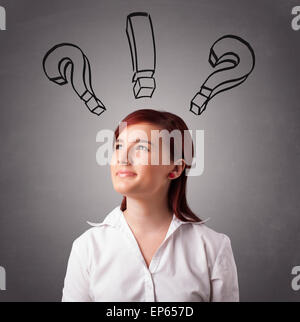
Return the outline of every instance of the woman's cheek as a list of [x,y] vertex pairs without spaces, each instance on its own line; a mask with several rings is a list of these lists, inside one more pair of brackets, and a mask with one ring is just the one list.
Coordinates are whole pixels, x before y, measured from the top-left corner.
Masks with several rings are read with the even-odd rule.
[[146,165],[150,164],[149,161],[148,153],[143,151],[136,151],[134,156],[135,160],[135,163],[138,164],[142,165]]
[[116,166],[117,162],[116,163],[117,159],[115,151],[112,155],[111,159],[110,164],[112,168],[115,166]]

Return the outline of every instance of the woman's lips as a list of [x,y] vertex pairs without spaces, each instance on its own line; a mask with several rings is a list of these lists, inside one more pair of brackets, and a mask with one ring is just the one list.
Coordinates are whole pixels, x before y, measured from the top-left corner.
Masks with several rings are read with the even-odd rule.
[[122,177],[131,177],[136,175],[135,173],[128,171],[118,171],[117,174],[117,176]]

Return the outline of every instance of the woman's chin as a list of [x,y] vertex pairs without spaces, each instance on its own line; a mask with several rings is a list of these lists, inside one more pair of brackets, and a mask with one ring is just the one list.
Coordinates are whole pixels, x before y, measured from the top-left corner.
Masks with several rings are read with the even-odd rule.
[[135,185],[131,185],[127,183],[128,184],[122,183],[116,183],[114,188],[115,190],[116,191],[121,194],[126,195],[130,194],[134,189],[135,191]]

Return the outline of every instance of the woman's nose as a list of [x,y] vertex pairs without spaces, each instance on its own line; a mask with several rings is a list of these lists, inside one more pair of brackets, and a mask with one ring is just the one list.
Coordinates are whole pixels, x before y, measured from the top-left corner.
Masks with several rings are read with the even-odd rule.
[[118,159],[118,163],[123,164],[125,164],[132,163],[130,159],[130,156],[129,149],[125,148],[119,151]]

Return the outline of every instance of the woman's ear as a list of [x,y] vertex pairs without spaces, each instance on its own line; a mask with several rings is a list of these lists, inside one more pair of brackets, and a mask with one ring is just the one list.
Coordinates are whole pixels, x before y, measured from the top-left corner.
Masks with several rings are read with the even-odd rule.
[[176,179],[177,178],[181,175],[185,168],[185,164],[186,165],[184,160],[182,159],[178,159],[175,163],[174,161],[174,166],[171,172],[173,174],[172,177],[172,178]]

